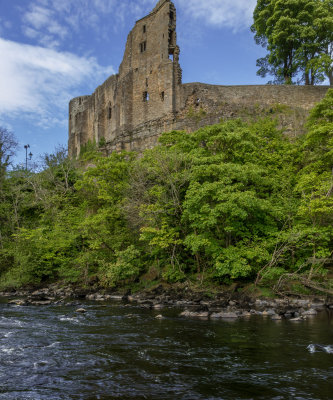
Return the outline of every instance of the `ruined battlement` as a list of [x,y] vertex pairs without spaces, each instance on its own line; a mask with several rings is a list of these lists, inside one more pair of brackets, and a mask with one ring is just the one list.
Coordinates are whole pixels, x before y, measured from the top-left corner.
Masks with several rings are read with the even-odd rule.
[[278,119],[281,126],[292,136],[301,131],[310,108],[324,97],[328,87],[318,86],[263,85],[243,86],[221,86],[198,83],[182,84],[182,72],[179,62],[180,49],[177,44],[176,25],[176,8],[170,0],[160,0],[151,13],[136,22],[127,39],[124,55],[118,74],[111,76],[89,96],[82,96],[72,99],[69,104],[69,137],[68,148],[70,156],[75,157],[79,155],[81,147],[89,141],[99,143],[103,138],[106,153],[122,150],[135,150],[140,151],[155,146],[159,135],[163,132],[173,130],[183,130],[192,131],[202,126],[218,123],[221,119],[238,118],[249,119],[257,116],[272,115]]

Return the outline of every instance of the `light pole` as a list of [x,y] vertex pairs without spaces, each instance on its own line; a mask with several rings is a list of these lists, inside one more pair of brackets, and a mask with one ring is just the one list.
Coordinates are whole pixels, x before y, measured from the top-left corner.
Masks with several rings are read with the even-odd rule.
[[[24,147],[26,151],[26,172],[27,170],[28,158],[28,154],[27,152],[29,147],[30,149],[30,145],[28,144],[26,145],[24,145]],[[29,159],[31,160],[33,154],[30,152],[29,155]]]

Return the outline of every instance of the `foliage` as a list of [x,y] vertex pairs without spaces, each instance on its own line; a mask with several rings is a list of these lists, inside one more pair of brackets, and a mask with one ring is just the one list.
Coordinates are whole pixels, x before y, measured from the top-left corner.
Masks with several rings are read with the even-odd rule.
[[293,83],[300,73],[305,84],[313,84],[323,81],[327,76],[332,86],[333,82],[333,64],[332,60],[333,52],[332,44],[333,40],[333,5],[332,0],[258,0],[254,13],[254,23],[251,29],[255,34],[255,41],[268,50],[267,56],[257,60],[258,75],[264,77],[268,74],[275,76],[275,83]]
[[53,154],[44,156],[44,169],[37,173],[20,169],[6,172],[1,192],[0,286],[16,286],[61,280],[87,286],[96,284],[113,287],[120,285],[140,285],[139,280],[149,276],[149,271],[158,271],[158,278],[171,283],[187,280],[218,284],[235,281],[269,285],[291,279],[299,284],[313,285],[313,276],[321,279],[332,262],[333,234],[333,179],[332,175],[333,155],[333,90],[329,90],[325,99],[314,108],[308,120],[308,134],[291,143],[269,118],[251,124],[234,120],[203,128],[191,134],[175,131],[163,134],[160,138],[159,145],[139,156],[134,153],[113,153],[106,158],[92,148],[77,161],[69,159],[65,150],[61,147]]
[[122,251],[116,251],[115,254],[116,262],[106,264],[105,269],[105,277],[108,282],[111,286],[115,285],[123,281],[131,281],[136,279],[140,275],[141,269],[141,265],[138,261],[140,258],[140,250],[136,249],[134,245],[131,245]]
[[12,157],[15,155],[15,151],[17,147],[17,142],[15,136],[10,132],[6,128],[0,127],[0,191],[5,177],[6,172],[12,161]]
[[98,145],[99,148],[104,147],[105,147],[106,143],[106,139],[103,137],[102,136],[99,140]]
[[200,108],[195,110],[193,107],[194,106],[191,106],[188,111],[187,116],[189,119],[193,119],[196,123],[199,123],[206,115],[207,114],[205,110],[201,107]]

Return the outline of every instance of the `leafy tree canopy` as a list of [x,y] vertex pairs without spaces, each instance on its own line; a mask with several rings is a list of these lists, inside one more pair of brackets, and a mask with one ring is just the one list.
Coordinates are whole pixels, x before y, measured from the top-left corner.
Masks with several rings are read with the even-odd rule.
[[267,56],[257,60],[258,75],[264,77],[268,74],[275,76],[275,83],[298,83],[302,81],[306,84],[315,84],[322,81],[327,77],[333,86],[333,0],[258,0],[254,13],[254,22],[251,29],[255,34],[256,42],[268,50]]

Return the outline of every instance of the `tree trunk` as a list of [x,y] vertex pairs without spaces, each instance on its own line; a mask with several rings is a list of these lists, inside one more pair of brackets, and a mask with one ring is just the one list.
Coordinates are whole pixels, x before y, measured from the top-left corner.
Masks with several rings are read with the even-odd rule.
[[329,79],[330,85],[333,86],[333,71],[329,71],[327,74],[327,75]]
[[310,84],[313,85],[315,84],[315,75],[312,69],[311,71],[311,80]]

